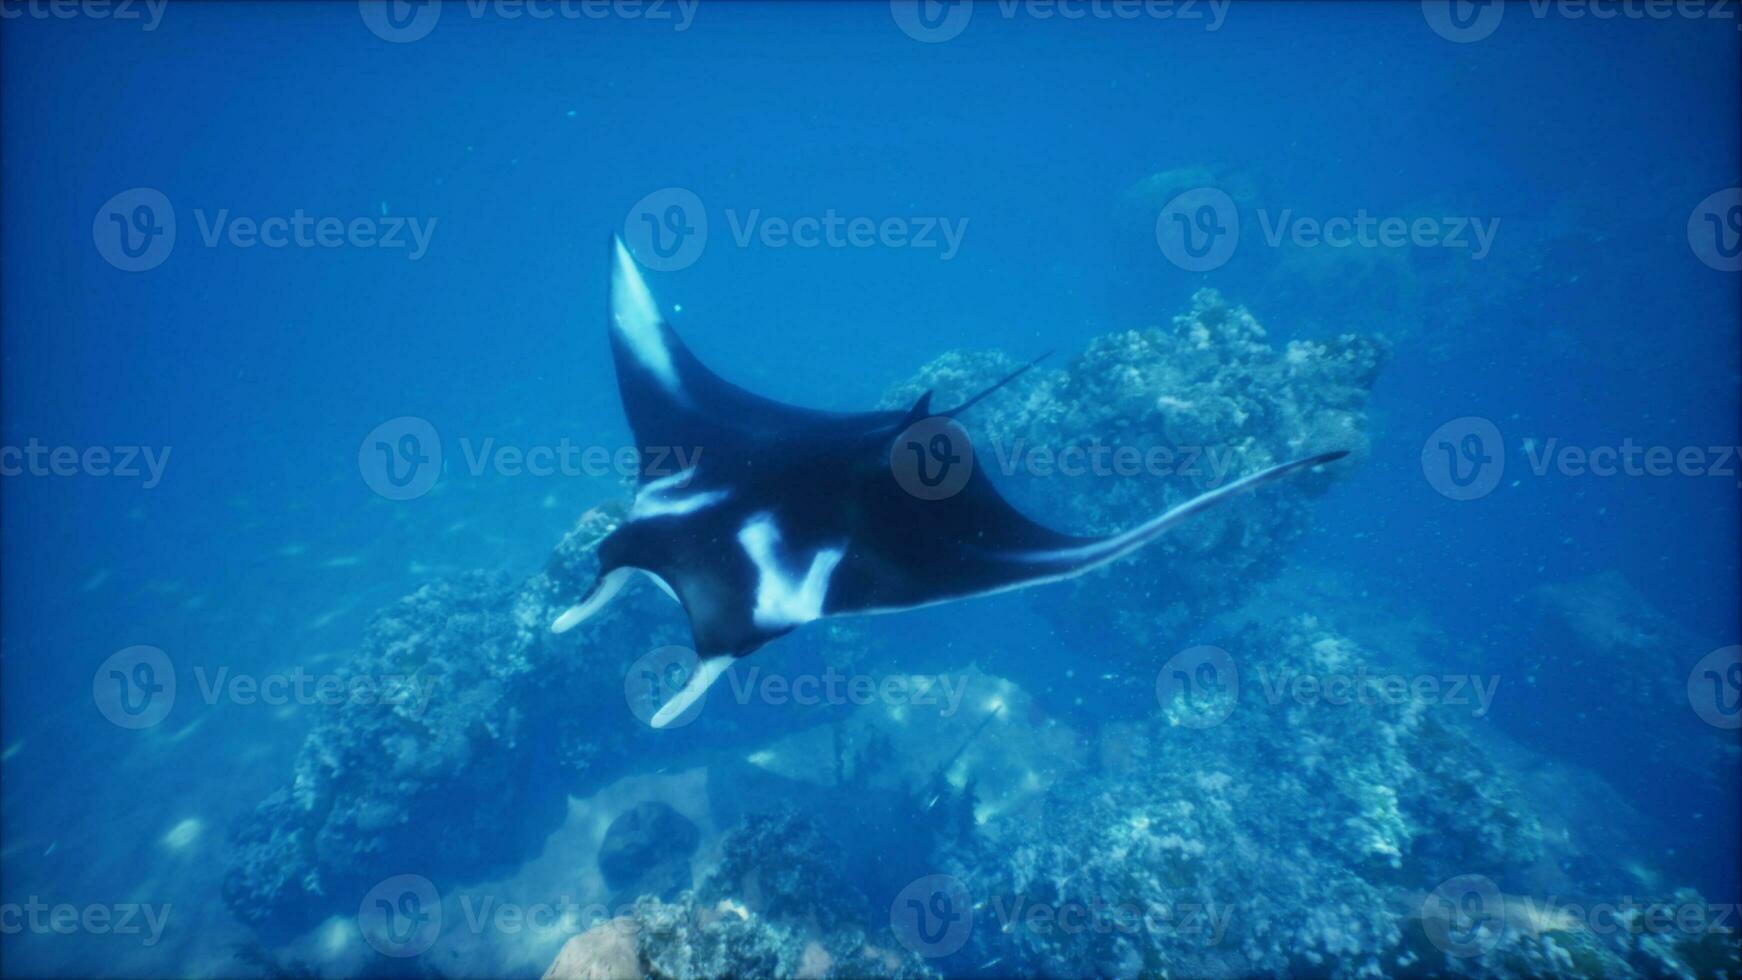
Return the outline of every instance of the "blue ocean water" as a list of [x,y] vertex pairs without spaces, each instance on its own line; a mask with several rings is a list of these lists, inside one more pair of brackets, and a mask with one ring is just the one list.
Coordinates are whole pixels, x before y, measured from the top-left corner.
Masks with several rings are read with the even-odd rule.
[[[229,975],[267,972],[250,943],[338,976],[405,968],[318,922],[244,922],[221,889],[239,821],[291,777],[307,735],[328,714],[305,693],[265,704],[228,681],[342,674],[378,611],[431,582],[475,569],[534,575],[583,511],[629,493],[616,462],[543,475],[472,461],[501,447],[632,446],[606,341],[610,235],[626,235],[672,324],[710,368],[757,393],[825,410],[864,410],[946,351],[996,349],[1066,371],[1096,337],[1168,325],[1205,287],[1250,310],[1275,346],[1383,334],[1390,352],[1365,398],[1364,452],[1313,500],[1300,536],[1275,553],[1290,574],[1337,584],[1348,610],[1387,610],[1423,640],[1430,669],[1497,679],[1493,710],[1472,722],[1510,779],[1600,786],[1618,809],[1586,811],[1664,891],[1692,887],[1714,906],[1738,901],[1736,674],[1738,623],[1738,91],[1736,11],[1639,5],[706,3],[702,4],[7,3],[4,12],[0,459],[0,745],[0,968],[15,975]],[[903,646],[902,670],[955,671],[970,644],[980,671],[1018,679],[1092,742],[1089,680],[1107,670],[1094,643],[1038,648],[1034,631],[1060,628],[1007,599],[855,623],[864,642]],[[383,482],[371,433],[408,416],[433,428],[447,468],[426,493]],[[164,652],[174,708],[148,725],[107,696],[112,656],[142,645]],[[158,937],[32,918],[37,904],[84,909],[159,904],[171,910]],[[1208,620],[1152,637],[1155,670],[1192,642],[1225,642]],[[697,764],[653,741],[623,765],[623,779]],[[439,974],[529,973],[481,955],[423,966]],[[582,732],[640,727],[633,714],[586,713]],[[734,719],[743,756],[762,720]],[[1600,476],[1601,449],[1637,464]]]

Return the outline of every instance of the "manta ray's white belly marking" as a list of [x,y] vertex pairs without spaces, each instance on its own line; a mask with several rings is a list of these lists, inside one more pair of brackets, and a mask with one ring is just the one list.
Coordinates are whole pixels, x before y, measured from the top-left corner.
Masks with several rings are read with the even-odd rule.
[[738,540],[758,572],[753,620],[757,626],[766,629],[787,629],[821,618],[831,576],[845,553],[843,548],[820,548],[813,556],[802,578],[794,576],[784,567],[775,551],[782,536],[771,514],[760,513],[749,519],[738,533]]
[[724,490],[700,491],[685,494],[680,491],[694,475],[696,469],[692,467],[678,473],[649,482],[638,491],[630,512],[630,520],[688,514],[723,501],[729,497],[729,492]]

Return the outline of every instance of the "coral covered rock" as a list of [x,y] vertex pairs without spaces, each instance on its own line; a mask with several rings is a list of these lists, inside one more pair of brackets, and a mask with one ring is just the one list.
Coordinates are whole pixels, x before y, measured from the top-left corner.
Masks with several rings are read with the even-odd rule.
[[[1098,338],[1061,370],[1029,372],[962,420],[975,439],[981,465],[1034,518],[1075,533],[1108,533],[1125,529],[1203,492],[1268,466],[1328,449],[1350,450],[1355,458],[1201,514],[1120,564],[1057,588],[1032,591],[1032,603],[1070,630],[1098,620],[1114,627],[1125,641],[1097,654],[1129,657],[1106,662],[1109,669],[1145,669],[1154,643],[1171,644],[1170,634],[1238,604],[1281,566],[1283,553],[1309,526],[1311,498],[1366,455],[1368,394],[1389,349],[1382,340],[1354,335],[1275,346],[1247,309],[1229,305],[1213,290],[1202,290],[1168,328],[1118,333]],[[886,395],[886,406],[910,405],[924,390],[934,389],[937,404],[953,404],[1008,372],[1016,365],[1005,355],[952,353],[939,358]],[[1116,574],[1120,588],[1105,587]]]
[[[381,878],[414,869],[444,881],[472,879],[519,863],[561,821],[569,787],[602,777],[632,758],[629,745],[650,733],[625,709],[620,682],[629,659],[659,643],[687,639],[687,626],[670,603],[640,587],[582,628],[581,643],[600,651],[589,659],[573,655],[574,641],[558,642],[546,628],[553,614],[591,582],[595,543],[616,525],[614,513],[603,509],[586,515],[556,550],[548,569],[518,584],[498,575],[475,574],[426,586],[377,615],[347,673],[354,678],[403,686],[405,697],[343,700],[307,737],[288,786],[272,795],[238,826],[224,886],[226,901],[246,921],[281,928],[301,927],[330,908],[352,902]],[[601,717],[619,718],[625,724],[594,724]]]

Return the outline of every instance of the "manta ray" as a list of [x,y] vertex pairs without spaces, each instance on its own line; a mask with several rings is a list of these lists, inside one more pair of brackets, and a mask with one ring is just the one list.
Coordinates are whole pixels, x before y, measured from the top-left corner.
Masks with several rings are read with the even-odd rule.
[[[698,360],[663,316],[628,249],[614,236],[608,334],[623,407],[641,456],[635,496],[625,521],[598,544],[599,576],[581,601],[557,615],[550,629],[564,633],[602,609],[637,572],[646,575],[681,604],[688,617],[699,661],[685,683],[650,719],[663,728],[698,700],[734,661],[805,624],[830,616],[895,612],[1058,581],[1113,562],[1219,502],[1293,473],[1340,459],[1346,451],[1328,452],[1273,466],[1192,499],[1120,534],[1084,537],[1055,531],[1025,517],[998,492],[954,418],[1022,372],[1015,373],[950,410],[933,410],[929,390],[908,410],[837,413],[792,406],[757,395],[719,377]],[[959,465],[954,482],[934,490],[937,472],[902,471],[909,453]],[[687,468],[673,468],[673,450],[687,450]]]

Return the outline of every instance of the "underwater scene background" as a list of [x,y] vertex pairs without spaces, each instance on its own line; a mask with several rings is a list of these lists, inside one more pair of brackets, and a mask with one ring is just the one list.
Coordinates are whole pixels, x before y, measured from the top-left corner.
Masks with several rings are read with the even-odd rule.
[[[1736,6],[1731,2],[1059,3],[189,2],[4,2],[0,448],[0,972],[18,976],[1737,975],[1738,967],[1738,288],[1742,246]],[[1221,506],[1118,564],[1068,581],[900,614],[817,621],[736,664],[697,711],[658,731],[647,720],[695,661],[685,612],[645,580],[571,633],[547,627],[593,580],[598,540],[624,520],[636,469],[605,333],[612,235],[623,236],[671,324],[707,366],[760,395],[835,412],[958,402],[1050,349],[1053,356],[961,417],[993,482],[1028,516],[1074,534],[1115,532],[1265,465],[1337,448],[1351,457]]]

